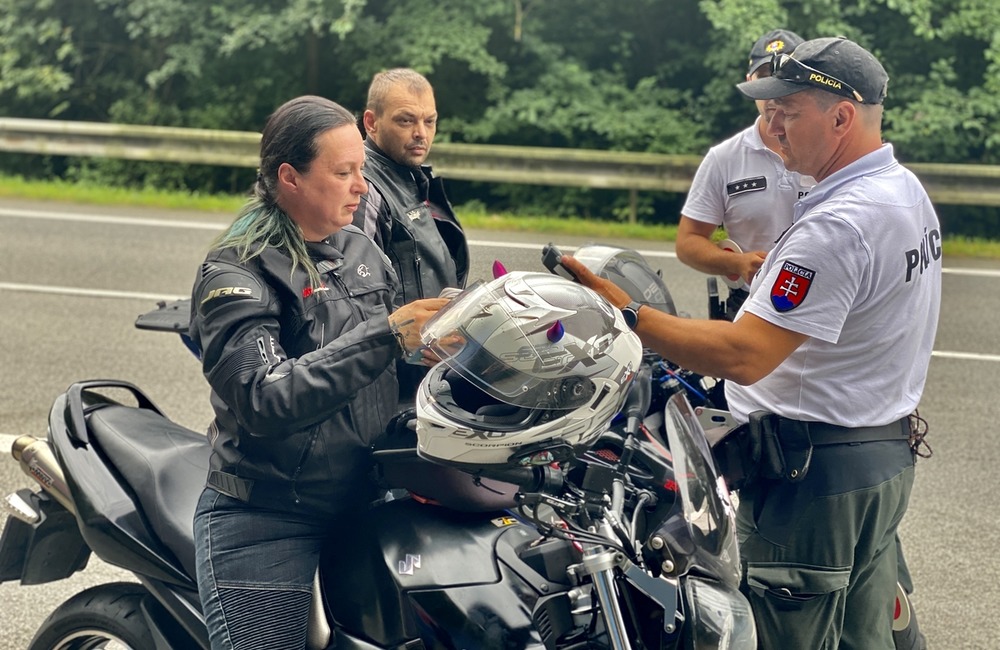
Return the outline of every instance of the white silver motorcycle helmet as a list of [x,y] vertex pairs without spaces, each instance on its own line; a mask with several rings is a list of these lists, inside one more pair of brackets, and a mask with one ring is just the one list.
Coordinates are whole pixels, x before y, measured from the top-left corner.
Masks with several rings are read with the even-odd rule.
[[475,285],[454,299],[422,328],[422,342],[442,360],[422,379],[416,397],[418,454],[469,471],[541,464],[559,460],[595,441],[621,407],[641,359],[642,346],[617,309],[592,290],[558,276],[542,273],[512,272],[488,283]]

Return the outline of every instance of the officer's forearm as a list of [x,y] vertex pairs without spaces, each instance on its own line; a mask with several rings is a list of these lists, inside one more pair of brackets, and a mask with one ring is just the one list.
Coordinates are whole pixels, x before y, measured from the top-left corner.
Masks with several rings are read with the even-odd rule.
[[728,379],[743,385],[750,385],[768,374],[809,337],[775,326],[751,314],[746,314],[735,323],[716,320],[696,320],[677,317],[644,306],[640,311],[636,331],[645,345],[680,366],[704,375]]

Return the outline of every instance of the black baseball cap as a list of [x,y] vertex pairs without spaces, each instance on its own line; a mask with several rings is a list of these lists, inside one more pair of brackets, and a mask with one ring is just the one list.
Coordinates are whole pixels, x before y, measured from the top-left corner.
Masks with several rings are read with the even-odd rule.
[[791,54],[775,54],[772,76],[737,84],[737,88],[748,98],[758,100],[779,98],[811,88],[817,88],[867,104],[882,104],[887,94],[888,76],[884,68],[872,54],[857,44],[843,37],[811,39],[797,46]]
[[773,55],[791,52],[805,40],[793,32],[782,29],[774,29],[757,40],[750,51],[747,76],[751,75],[759,68],[766,63],[771,63]]

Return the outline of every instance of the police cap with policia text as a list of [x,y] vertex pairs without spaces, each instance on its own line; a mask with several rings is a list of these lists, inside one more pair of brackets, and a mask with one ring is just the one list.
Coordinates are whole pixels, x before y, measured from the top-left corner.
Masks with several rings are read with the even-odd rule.
[[866,104],[883,104],[887,91],[888,75],[877,59],[869,52],[857,44],[843,37],[811,39],[797,46],[791,54],[774,54],[772,76],[736,84],[737,88],[748,98],[760,100],[779,98],[811,88],[818,88]]

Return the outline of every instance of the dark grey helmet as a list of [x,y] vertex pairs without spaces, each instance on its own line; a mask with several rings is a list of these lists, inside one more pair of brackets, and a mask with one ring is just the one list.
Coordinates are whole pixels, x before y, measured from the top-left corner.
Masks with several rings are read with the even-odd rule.
[[605,245],[588,244],[573,252],[573,256],[598,276],[608,279],[627,292],[632,299],[636,301],[672,315],[677,314],[672,298],[659,273],[653,270],[642,255],[635,250]]

